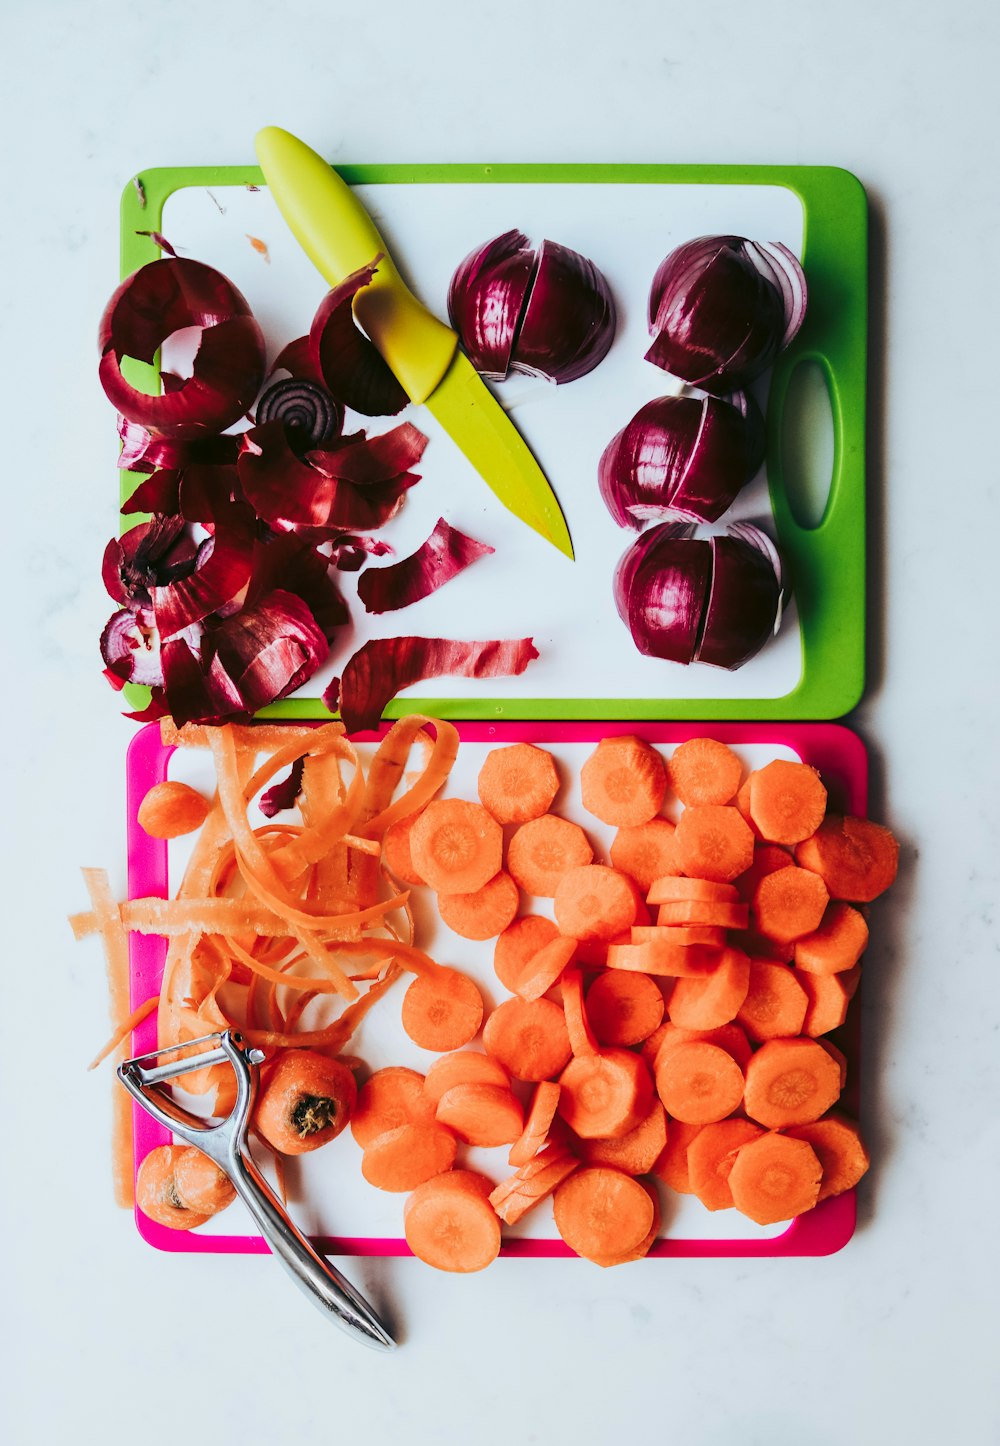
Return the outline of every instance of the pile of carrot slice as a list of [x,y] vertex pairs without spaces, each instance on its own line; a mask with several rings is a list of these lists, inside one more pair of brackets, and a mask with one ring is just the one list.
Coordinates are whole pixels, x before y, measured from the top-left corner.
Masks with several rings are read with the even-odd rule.
[[[776,761],[745,776],[739,757],[715,738],[691,738],[666,758],[639,737],[606,737],[584,763],[580,781],[585,809],[616,832],[604,862],[580,824],[556,813],[561,771],[550,751],[523,743],[492,749],[479,772],[479,799],[438,797],[458,747],[451,725],[414,716],[394,724],[366,772],[337,727],[281,732],[267,764],[253,768],[262,730],[207,729],[220,781],[176,901],[140,901],[77,919],[77,931],[142,928],[170,935],[170,951],[159,1004],[160,1044],[177,1043],[229,1022],[272,1051],[341,1055],[363,1015],[405,968],[414,974],[399,1004],[404,1030],[417,1045],[440,1056],[424,1073],[400,1066],[377,1070],[360,1086],[349,1120],[369,1184],[405,1194],[404,1229],[412,1253],[442,1269],[467,1273],[487,1266],[501,1250],[501,1232],[551,1197],[556,1228],[571,1250],[605,1267],[643,1257],[661,1229],[658,1184],[697,1196],[709,1210],[735,1208],[763,1226],[790,1219],[857,1183],[869,1163],[857,1125],[839,1107],[846,1080],[846,1058],[827,1035],[844,1024],[868,935],[864,907],[893,881],[897,841],[879,824],[829,813],[823,780],[808,764]],[[408,889],[433,889],[440,917],[459,938],[495,941],[495,979],[508,996],[489,1011],[474,980],[417,949],[409,926]],[[296,759],[302,759],[301,824],[251,828],[248,802]],[[511,1172],[498,1183],[461,1165],[465,1146],[506,1149]],[[306,1028],[306,1009],[318,997],[344,997],[334,1020]],[[413,746],[425,755],[416,779],[402,776]],[[683,805],[676,824],[662,813],[668,798]],[[548,902],[524,912],[523,895]],[[205,1090],[223,1082],[206,1070]]]

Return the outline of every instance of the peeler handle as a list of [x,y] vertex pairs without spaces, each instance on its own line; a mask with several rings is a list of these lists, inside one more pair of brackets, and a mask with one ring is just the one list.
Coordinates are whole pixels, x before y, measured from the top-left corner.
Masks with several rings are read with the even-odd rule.
[[321,1311],[348,1332],[374,1349],[393,1350],[396,1343],[372,1308],[341,1274],[321,1256],[292,1222],[250,1156],[244,1152],[235,1152],[228,1163],[228,1171],[234,1187],[253,1217],[270,1249],[303,1291]]

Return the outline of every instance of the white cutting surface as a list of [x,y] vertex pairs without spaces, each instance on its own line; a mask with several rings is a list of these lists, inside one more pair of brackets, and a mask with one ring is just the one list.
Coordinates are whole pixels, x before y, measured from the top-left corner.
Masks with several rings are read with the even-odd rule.
[[[1000,15],[991,0],[943,8],[892,0],[760,0],[755,6],[682,4],[677,0],[509,0],[503,10],[452,0],[362,8],[335,0],[294,0],[289,4],[39,0],[4,7],[3,350],[5,708],[4,953],[0,1041],[3,1142],[0,1436],[14,1446],[105,1446],[111,1438],[157,1445],[349,1441],[364,1446],[614,1445],[631,1436],[702,1446],[996,1446],[1000,1431],[996,1362],[998,1330],[998,840],[996,476],[996,68]],[[859,1232],[837,1257],[814,1260],[654,1260],[607,1273],[573,1261],[505,1260],[476,1278],[446,1278],[411,1260],[357,1263],[354,1276],[393,1317],[405,1344],[391,1361],[355,1349],[314,1314],[268,1258],[166,1256],[147,1247],[111,1202],[106,1166],[111,1078],[84,1069],[107,1028],[98,951],[72,943],[63,915],[84,906],[79,864],[105,864],[123,894],[124,749],[133,732],[100,674],[95,640],[108,612],[97,560],[117,526],[109,414],[96,378],[96,317],[118,279],[118,195],[135,170],[153,165],[251,163],[253,131],[273,121],[300,132],[336,161],[667,161],[840,164],[862,176],[872,199],[871,634],[868,696],[851,720],[872,751],[872,812],[891,821],[903,840],[901,880],[876,917],[865,988],[865,1116],[876,1163],[861,1191]]]
[[[353,625],[335,637],[327,665],[299,693],[316,698],[363,640],[402,633],[450,637],[533,637],[540,655],[517,679],[435,679],[406,690],[406,698],[496,696],[515,716],[518,698],[783,697],[799,683],[802,667],[800,634],[794,602],[785,615],[780,632],[753,660],[735,672],[700,664],[687,666],[644,657],[634,646],[612,600],[615,566],[636,535],[615,525],[597,491],[597,463],[606,445],[646,402],[670,389],[667,376],[643,358],[650,341],[645,317],[649,287],[658,262],[683,240],[722,232],[779,241],[801,255],[804,209],[794,192],[779,186],[482,184],[396,184],[359,186],[358,192],[416,293],[444,320],[450,275],[468,252],[514,225],[537,243],[547,236],[593,259],[608,279],[618,312],[618,328],[609,356],[587,376],[559,387],[537,378],[511,377],[493,390],[533,450],[563,507],[574,544],[575,562],[564,557],[504,508],[426,408],[409,406],[402,414],[431,438],[417,469],[423,480],[409,492],[399,515],[378,532],[402,558],[419,548],[440,516],[496,550],[434,594],[403,611],[371,618],[354,596],[358,575],[343,575],[343,592],[351,601]],[[182,187],[164,204],[162,233],[180,253],[216,266],[240,287],[265,331],[269,358],[307,329],[327,286],[285,226],[269,191],[232,187]],[[764,468],[726,514],[725,523],[749,519],[774,533]],[[385,431],[395,422],[349,414],[346,430]],[[756,389],[765,408],[768,373]],[[251,244],[251,237],[267,246],[267,258]]]

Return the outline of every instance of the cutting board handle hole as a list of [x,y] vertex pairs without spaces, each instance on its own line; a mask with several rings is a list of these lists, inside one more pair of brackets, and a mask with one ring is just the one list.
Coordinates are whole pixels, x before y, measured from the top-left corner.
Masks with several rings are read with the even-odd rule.
[[796,366],[789,379],[782,405],[780,447],[782,480],[792,514],[800,527],[812,530],[820,525],[827,510],[835,463],[835,432],[831,401],[826,371],[816,360],[805,358]]

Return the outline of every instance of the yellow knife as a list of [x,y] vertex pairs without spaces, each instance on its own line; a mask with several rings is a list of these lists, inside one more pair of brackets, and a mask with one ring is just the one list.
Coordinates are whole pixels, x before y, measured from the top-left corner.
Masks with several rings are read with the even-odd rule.
[[354,315],[412,401],[426,405],[504,506],[572,560],[574,553],[566,522],[551,486],[523,439],[458,345],[457,334],[431,314],[401,279],[377,230],[355,194],[322,157],[290,133],[278,127],[266,127],[256,137],[256,152],[265,180],[283,216],[301,246],[332,287],[383,253],[372,283],[358,292],[353,303]]

